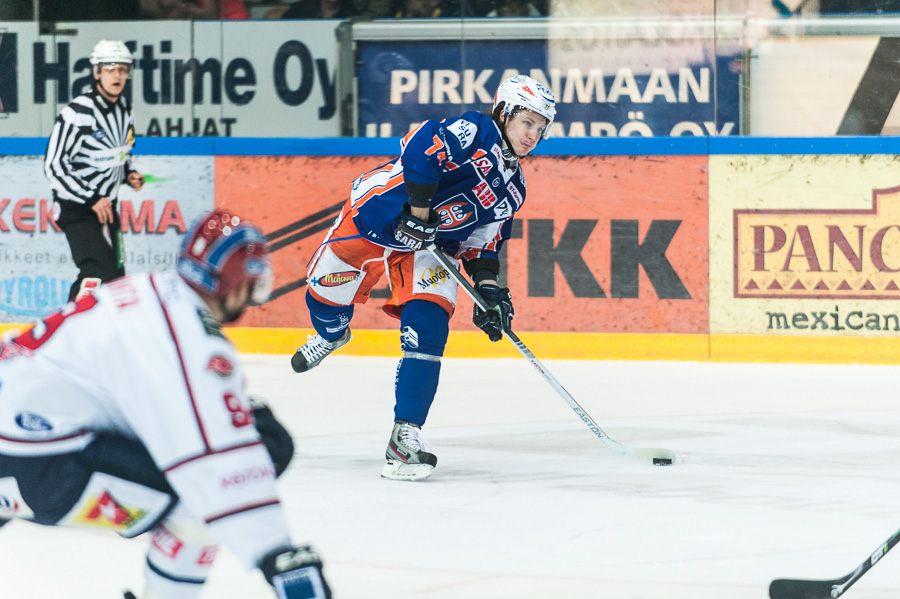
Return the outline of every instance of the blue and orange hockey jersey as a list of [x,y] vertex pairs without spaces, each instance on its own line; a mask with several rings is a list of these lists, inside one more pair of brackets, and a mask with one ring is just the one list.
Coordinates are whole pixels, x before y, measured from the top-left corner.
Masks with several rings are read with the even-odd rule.
[[514,214],[522,207],[525,199],[525,180],[517,161],[508,166],[501,152],[503,143],[500,131],[490,116],[472,110],[458,118],[424,122],[402,140],[400,157],[359,177],[354,181],[351,196],[351,215],[358,230],[370,241],[381,246],[404,251],[409,249],[394,240],[394,230],[399,220],[402,207],[409,199],[404,182],[438,186],[429,204],[442,220],[435,244],[455,257],[465,260],[478,258],[497,259],[502,245],[511,235]]

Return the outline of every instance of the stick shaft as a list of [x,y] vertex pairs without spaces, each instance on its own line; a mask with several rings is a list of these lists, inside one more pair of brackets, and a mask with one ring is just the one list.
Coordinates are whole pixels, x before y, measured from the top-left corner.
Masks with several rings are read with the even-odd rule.
[[[597,424],[530,350],[518,337],[514,332],[503,327],[503,334],[531,364],[598,438],[602,440],[613,453],[627,457],[633,457],[634,450],[611,439]],[[476,290],[442,251],[432,244],[426,248],[444,267],[448,272],[482,310],[487,311],[491,309]]]

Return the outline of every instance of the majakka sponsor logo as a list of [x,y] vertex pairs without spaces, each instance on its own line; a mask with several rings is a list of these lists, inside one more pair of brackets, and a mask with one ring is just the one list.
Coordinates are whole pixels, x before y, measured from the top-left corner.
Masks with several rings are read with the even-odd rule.
[[734,298],[900,299],[900,187],[884,190],[873,190],[872,208],[861,210],[734,210]]
[[443,267],[439,267],[436,269],[425,269],[422,277],[416,282],[420,289],[436,288],[440,284],[450,278],[449,272]]
[[318,278],[311,280],[312,284],[324,287],[334,287],[346,284],[356,280],[360,273],[356,271],[344,271],[346,272],[330,273]]

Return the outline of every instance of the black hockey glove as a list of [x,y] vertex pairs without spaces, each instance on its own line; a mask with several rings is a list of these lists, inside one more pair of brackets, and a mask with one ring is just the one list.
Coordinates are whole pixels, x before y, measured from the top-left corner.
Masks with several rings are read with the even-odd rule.
[[274,587],[278,599],[330,599],[332,595],[329,587],[322,573],[322,562],[316,551],[309,546],[277,550],[264,557],[259,566],[267,581]]
[[394,239],[414,251],[419,251],[435,240],[440,223],[440,219],[434,211],[430,211],[428,223],[412,215],[408,203],[402,208],[399,222],[394,229]]
[[490,309],[486,311],[482,310],[476,303],[473,312],[473,323],[487,334],[492,342],[496,342],[503,338],[502,332],[511,330],[511,324],[514,314],[514,310],[508,288],[501,288],[493,284],[482,284],[477,289],[482,298]]
[[294,455],[294,445],[291,435],[275,417],[270,408],[258,398],[252,396],[250,399],[253,418],[254,423],[269,454],[275,468],[276,477],[278,477],[286,470]]

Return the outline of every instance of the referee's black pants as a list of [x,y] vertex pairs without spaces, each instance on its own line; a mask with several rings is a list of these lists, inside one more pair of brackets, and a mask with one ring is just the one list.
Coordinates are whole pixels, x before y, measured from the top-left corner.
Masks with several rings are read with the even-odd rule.
[[73,300],[81,288],[82,281],[86,278],[99,278],[103,283],[125,276],[123,248],[120,247],[121,239],[121,222],[116,200],[112,200],[113,216],[113,223],[103,226],[99,221],[96,214],[90,207],[65,200],[58,200],[59,212],[56,222],[64,233],[70,248],[74,264],[79,270],[78,276],[70,289],[68,300]]

